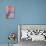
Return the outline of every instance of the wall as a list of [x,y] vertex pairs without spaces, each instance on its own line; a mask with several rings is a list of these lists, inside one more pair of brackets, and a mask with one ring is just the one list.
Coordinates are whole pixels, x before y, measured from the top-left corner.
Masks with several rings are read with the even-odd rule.
[[16,3],[16,13],[19,18],[19,21],[17,21],[21,24],[46,24],[46,0],[17,0]]
[[[18,31],[17,30],[17,24],[46,24],[46,0],[13,0],[13,2],[9,2],[9,4],[7,0],[3,1],[5,2],[0,3],[0,7],[4,7],[0,9],[0,44],[3,43],[3,44],[8,43],[8,41],[7,37],[10,31],[11,32],[16,32],[16,35]],[[4,8],[7,4],[8,5],[11,4],[15,6],[16,6],[16,19],[11,19],[7,20],[5,17],[5,12]],[[17,42],[17,41],[16,40],[16,42]]]
[[[7,44],[9,42],[8,39],[8,34],[11,32],[16,32],[16,36],[17,35],[17,31],[16,27],[17,29],[17,22],[18,24],[17,20],[18,22],[17,18],[15,19],[6,19],[6,12],[5,8],[7,5],[11,5],[16,6],[15,4],[17,3],[13,0],[14,1],[3,0],[5,1],[0,2],[0,44]],[[17,38],[15,42],[17,43]]]

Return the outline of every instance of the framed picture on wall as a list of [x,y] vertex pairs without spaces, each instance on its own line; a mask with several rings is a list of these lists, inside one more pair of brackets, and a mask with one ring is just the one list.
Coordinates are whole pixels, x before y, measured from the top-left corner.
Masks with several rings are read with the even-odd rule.
[[19,37],[18,41],[20,42],[21,40],[25,40],[38,41],[46,41],[46,25],[44,24],[19,24],[18,27],[18,39]]
[[15,7],[10,5],[8,6],[6,6],[6,18],[9,19],[14,19],[15,17]]

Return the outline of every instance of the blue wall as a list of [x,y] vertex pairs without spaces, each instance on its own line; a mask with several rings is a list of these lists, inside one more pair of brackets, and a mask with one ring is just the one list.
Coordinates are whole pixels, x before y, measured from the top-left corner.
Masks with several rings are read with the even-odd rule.
[[[15,33],[19,32],[17,30],[17,24],[46,24],[46,0],[13,0],[13,2],[10,2],[5,0],[4,2],[0,3],[0,7],[5,7],[5,6],[10,4],[16,6],[16,11],[15,9],[16,13],[15,11],[16,17],[16,19],[8,19],[8,21],[5,17],[5,15],[6,13],[4,8],[0,8],[0,44],[3,43],[8,43],[8,41],[7,37],[10,31],[11,32],[17,32]],[[17,43],[17,40],[16,41]]]
[[[8,1],[6,0],[2,2],[0,2],[0,44],[4,43],[8,43],[8,34],[11,32],[16,32],[17,34],[17,28],[16,30],[17,27],[17,22],[18,24],[17,20],[18,22],[17,18],[15,19],[6,19],[6,12],[5,8],[7,5],[11,5],[16,6],[16,2],[14,1],[10,2],[12,1]],[[17,38],[16,41],[14,42],[17,42]]]
[[19,23],[22,24],[46,24],[46,0],[22,0],[18,1],[18,0],[16,2],[16,13],[19,18]]

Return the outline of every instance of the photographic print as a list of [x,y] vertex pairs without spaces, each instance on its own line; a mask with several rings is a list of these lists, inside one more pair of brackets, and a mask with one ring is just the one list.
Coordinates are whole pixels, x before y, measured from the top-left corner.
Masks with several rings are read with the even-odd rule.
[[9,19],[14,19],[15,17],[15,7],[10,5],[8,6],[6,6],[6,18]]
[[[28,45],[30,46],[32,41],[32,44],[34,42],[38,42],[36,43],[41,42],[46,42],[46,25],[40,25],[36,24],[38,25],[31,24],[33,25],[29,24],[19,24],[18,27],[18,35],[19,41],[21,45],[19,46],[23,45],[22,46],[29,44]],[[26,43],[27,43],[28,44],[26,44]]]

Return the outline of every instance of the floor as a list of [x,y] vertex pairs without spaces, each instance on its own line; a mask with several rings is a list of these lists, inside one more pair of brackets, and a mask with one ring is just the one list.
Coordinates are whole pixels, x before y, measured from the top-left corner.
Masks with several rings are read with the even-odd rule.
[[[22,41],[18,44],[20,45],[16,44],[13,46],[46,46],[46,42],[44,41],[36,41],[32,42],[31,40],[26,41],[24,40],[20,40]],[[8,44],[0,44],[0,46],[8,46]],[[11,46],[11,45],[10,44],[10,46]]]
[[32,42],[31,40],[25,41],[26,40],[21,40],[20,44],[21,42],[20,46],[46,46],[46,42],[44,41],[36,41]]
[[[0,46],[8,46],[8,44],[0,44]],[[18,44],[14,44],[16,45],[9,45],[12,46],[18,46]]]

